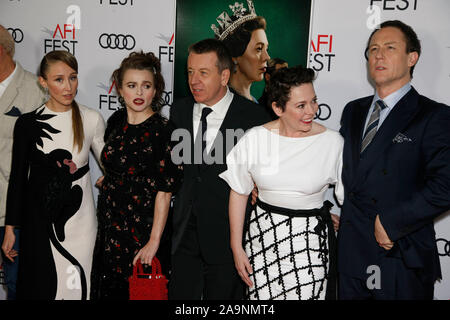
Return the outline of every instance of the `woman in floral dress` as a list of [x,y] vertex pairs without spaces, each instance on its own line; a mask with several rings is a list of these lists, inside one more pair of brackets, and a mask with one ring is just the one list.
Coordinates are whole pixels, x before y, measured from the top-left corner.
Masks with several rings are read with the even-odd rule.
[[99,183],[100,191],[98,202],[98,217],[99,223],[92,276],[92,299],[128,299],[128,277],[132,274],[133,266],[139,258],[141,263],[150,265],[154,255],[159,259],[166,274],[169,266],[170,250],[168,242],[170,237],[165,230],[172,194],[180,183],[182,168],[171,162],[171,134],[173,129],[168,121],[159,114],[164,86],[160,62],[152,53],[132,52],[121,64],[120,68],[115,71],[112,77],[120,96],[119,100],[124,107],[113,114],[108,120],[105,135],[105,146],[102,152],[101,158],[105,173],[104,179]]

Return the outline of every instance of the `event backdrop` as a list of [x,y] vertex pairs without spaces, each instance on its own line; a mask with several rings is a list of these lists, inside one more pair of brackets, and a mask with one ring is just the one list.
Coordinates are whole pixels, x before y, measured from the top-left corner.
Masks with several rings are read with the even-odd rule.
[[[111,87],[110,76],[121,60],[134,50],[152,51],[161,58],[163,73],[166,81],[165,108],[162,113],[167,115],[171,103],[174,79],[176,4],[175,0],[24,0],[3,0],[0,4],[0,23],[10,30],[16,42],[16,58],[26,69],[35,72],[43,55],[54,48],[74,52],[79,62],[79,85],[77,101],[100,111],[106,120],[118,107],[117,96]],[[392,19],[400,19],[413,26],[422,41],[422,55],[414,73],[413,86],[421,93],[435,100],[450,104],[450,43],[447,35],[450,31],[450,2],[446,0],[313,0],[311,11],[311,27],[308,65],[319,73],[315,84],[320,106],[316,120],[333,129],[339,129],[340,116],[346,103],[356,98],[373,94],[373,88],[368,80],[364,52],[367,40],[374,26],[381,21]],[[298,1],[291,3],[290,10],[281,12],[270,2],[255,0],[256,13],[275,18],[275,22],[269,22],[268,30],[274,25],[290,34],[281,32],[272,37],[268,31],[270,55],[284,57],[293,65],[304,62],[293,46],[304,41],[304,34],[292,32],[286,26],[295,19],[301,20],[304,13],[297,6]],[[435,299],[450,299],[450,216],[448,214],[436,220],[436,229],[443,279],[435,288]],[[208,22],[202,31],[209,32],[209,26],[218,14],[214,13],[203,18]],[[102,174],[91,158],[93,181]],[[278,41],[290,43],[281,51],[277,51]],[[177,75],[176,80],[185,80],[185,75]],[[279,0],[280,8],[289,4]],[[218,11],[227,9],[224,5],[219,5]],[[0,300],[6,296],[0,288]],[[75,31],[68,25],[76,25]],[[229,0],[230,5],[237,0]]]

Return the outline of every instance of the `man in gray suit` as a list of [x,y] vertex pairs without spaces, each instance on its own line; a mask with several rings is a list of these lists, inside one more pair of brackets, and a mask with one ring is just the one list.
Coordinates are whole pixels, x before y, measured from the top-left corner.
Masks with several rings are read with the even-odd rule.
[[[17,119],[22,113],[30,112],[41,105],[44,101],[45,96],[38,84],[36,76],[23,69],[19,63],[14,61],[15,42],[5,27],[0,24],[0,151],[1,155],[0,160],[0,242],[3,242],[5,229],[4,225],[5,221],[6,200],[11,162],[11,158],[14,126]],[[14,300],[17,274],[18,261],[18,257],[12,261],[6,260],[4,254],[2,257],[5,275],[6,284],[8,289],[8,300]],[[18,255],[18,241],[15,242],[14,255]],[[17,240],[19,235],[18,231],[15,231]]]

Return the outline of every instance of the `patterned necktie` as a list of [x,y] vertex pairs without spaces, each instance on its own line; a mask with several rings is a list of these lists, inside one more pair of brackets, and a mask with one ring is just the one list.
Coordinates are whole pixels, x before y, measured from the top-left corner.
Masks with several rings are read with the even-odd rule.
[[206,119],[208,115],[212,112],[212,109],[208,107],[204,107],[206,108],[203,108],[201,117],[200,122],[201,131],[202,151],[202,162],[204,162],[203,159],[203,155],[206,148],[206,140],[205,133],[207,129],[207,123]]
[[386,108],[387,107],[383,101],[381,100],[377,100],[374,107],[373,111],[371,115],[364,135],[361,146],[361,152],[362,154],[374,137],[377,131],[379,121],[380,113],[381,110]]

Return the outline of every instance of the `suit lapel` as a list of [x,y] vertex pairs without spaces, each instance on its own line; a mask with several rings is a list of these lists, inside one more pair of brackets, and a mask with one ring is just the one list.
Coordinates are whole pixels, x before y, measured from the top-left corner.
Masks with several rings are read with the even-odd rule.
[[[11,110],[12,104],[19,92],[18,86],[21,81],[23,76],[24,76],[24,72],[20,65],[16,61],[16,73],[0,99],[0,112],[5,113]],[[22,106],[17,106],[20,111],[21,107]]]
[[365,120],[367,116],[373,97],[369,97],[364,100],[360,102],[360,105],[354,108],[354,113],[352,117],[351,136],[353,138],[352,143],[352,155],[353,167],[355,168],[358,166],[360,158],[361,142],[365,124]]
[[[225,147],[226,130],[229,129],[235,129],[237,126],[237,121],[236,123],[237,117],[235,116],[237,108],[235,101],[236,94],[235,94],[231,103],[228,109],[224,119],[220,127],[217,135],[222,135],[221,139],[217,136],[216,137],[213,144],[211,149],[210,152],[215,149],[223,147],[225,151]],[[224,158],[226,158],[226,154],[224,152]]]
[[398,133],[403,131],[410,122],[420,110],[418,103],[418,99],[419,95],[413,87],[396,105],[384,121],[370,144],[365,151],[363,156],[360,161],[360,165],[358,169],[357,177],[361,177],[365,176],[362,173],[372,168],[374,163],[382,156],[385,154],[385,150],[392,142],[392,141]]
[[0,112],[4,114],[11,110],[12,104],[14,100],[18,94],[18,89],[10,84],[0,99]]
[[193,123],[193,112],[194,102],[192,99],[192,103],[190,100],[189,106],[190,107],[186,108],[186,112],[185,116],[186,126],[185,126],[189,133],[192,138],[191,140],[190,138],[191,144],[191,150],[195,150],[193,149],[194,145],[194,141],[195,137],[194,138]]
[[190,140],[191,160],[191,164],[193,164],[193,168],[196,172],[196,176],[198,173],[198,165],[195,164],[195,158],[194,154],[195,148],[195,144],[194,142],[195,138],[193,128],[193,110],[195,101],[191,98],[188,103],[187,109],[186,107],[185,109],[186,111],[183,118],[183,121],[185,121],[185,126],[184,126],[188,131],[191,138]]

